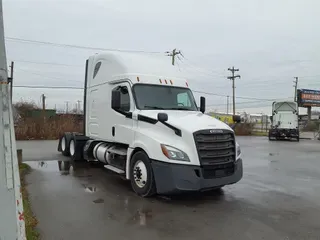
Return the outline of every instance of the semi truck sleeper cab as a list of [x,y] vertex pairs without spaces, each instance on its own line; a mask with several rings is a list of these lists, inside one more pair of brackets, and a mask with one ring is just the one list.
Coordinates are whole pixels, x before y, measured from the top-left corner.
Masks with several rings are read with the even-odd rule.
[[86,62],[86,66],[84,98],[84,128],[83,133],[66,133],[60,138],[58,149],[64,156],[70,156],[73,162],[82,161],[98,161],[103,163],[104,167],[123,176],[130,181],[133,189],[139,196],[146,197],[156,194],[173,194],[186,191],[202,191],[220,188],[224,186],[238,182],[242,177],[243,172],[240,146],[236,141],[234,131],[226,124],[205,114],[205,97],[200,97],[199,109],[187,81],[175,67],[171,65],[166,56],[152,56],[145,54],[116,54],[102,53],[90,57]]

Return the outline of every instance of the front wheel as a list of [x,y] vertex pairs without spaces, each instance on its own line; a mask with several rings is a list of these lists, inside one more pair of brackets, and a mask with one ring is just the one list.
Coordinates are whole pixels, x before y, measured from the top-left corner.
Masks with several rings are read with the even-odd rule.
[[148,156],[145,152],[141,151],[139,151],[133,155],[130,165],[130,177],[131,185],[134,191],[139,195],[143,197],[150,197],[156,194],[156,185],[150,160]]

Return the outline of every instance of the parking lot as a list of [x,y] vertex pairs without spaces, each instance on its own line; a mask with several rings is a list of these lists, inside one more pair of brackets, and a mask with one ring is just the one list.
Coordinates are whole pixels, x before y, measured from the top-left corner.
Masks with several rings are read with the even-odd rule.
[[128,239],[132,240],[157,239],[175,240],[182,239],[273,239],[298,239],[320,239],[320,141],[304,140],[297,142],[269,142],[265,137],[237,137],[242,149],[244,168],[244,177],[240,182],[234,185],[224,187],[222,191],[213,193],[185,195],[172,198],[158,196],[154,198],[144,199],[135,195],[132,191],[129,183],[103,168],[93,165],[84,165],[66,172],[59,170],[57,160],[65,160],[57,152],[57,141],[40,141],[18,142],[18,147],[23,149],[24,161],[28,162],[33,170],[27,177],[28,189],[33,210],[39,221],[38,228],[43,239],[102,239]]

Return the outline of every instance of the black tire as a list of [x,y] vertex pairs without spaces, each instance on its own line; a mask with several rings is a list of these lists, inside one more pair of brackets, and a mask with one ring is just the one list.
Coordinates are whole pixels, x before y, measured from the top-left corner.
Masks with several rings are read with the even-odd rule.
[[73,162],[77,162],[84,161],[83,155],[83,151],[84,143],[86,143],[80,140],[80,141],[74,136],[72,136],[69,143],[69,150],[71,158]]
[[69,142],[69,150],[70,156],[72,160],[75,160],[77,154],[76,153],[76,141],[74,137],[72,136]]
[[[130,166],[130,177],[131,185],[135,193],[142,197],[150,197],[155,195],[156,193],[156,184],[154,178],[152,167],[150,160],[148,156],[145,152],[141,151],[135,153],[131,159]],[[147,173],[147,179],[145,185],[142,187],[137,185],[136,181],[137,169],[138,168],[135,168],[136,163],[139,162],[139,161],[143,163],[146,169]]]
[[61,138],[60,140],[61,142],[61,149],[62,155],[66,156],[70,156],[70,148],[69,150],[70,146],[69,145],[70,141],[68,137],[67,137],[65,133]]
[[272,137],[270,133],[268,135],[269,141],[274,141],[276,139],[272,138]]

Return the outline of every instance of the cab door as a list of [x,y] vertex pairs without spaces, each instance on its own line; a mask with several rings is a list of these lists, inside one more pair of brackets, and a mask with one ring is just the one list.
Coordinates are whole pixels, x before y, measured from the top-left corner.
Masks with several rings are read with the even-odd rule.
[[134,139],[132,112],[134,111],[134,103],[132,94],[131,90],[131,86],[128,82],[125,82],[114,85],[112,90],[120,91],[120,107],[118,111],[114,110],[113,117],[114,117],[113,121],[112,130],[112,135],[115,142],[131,145]]

